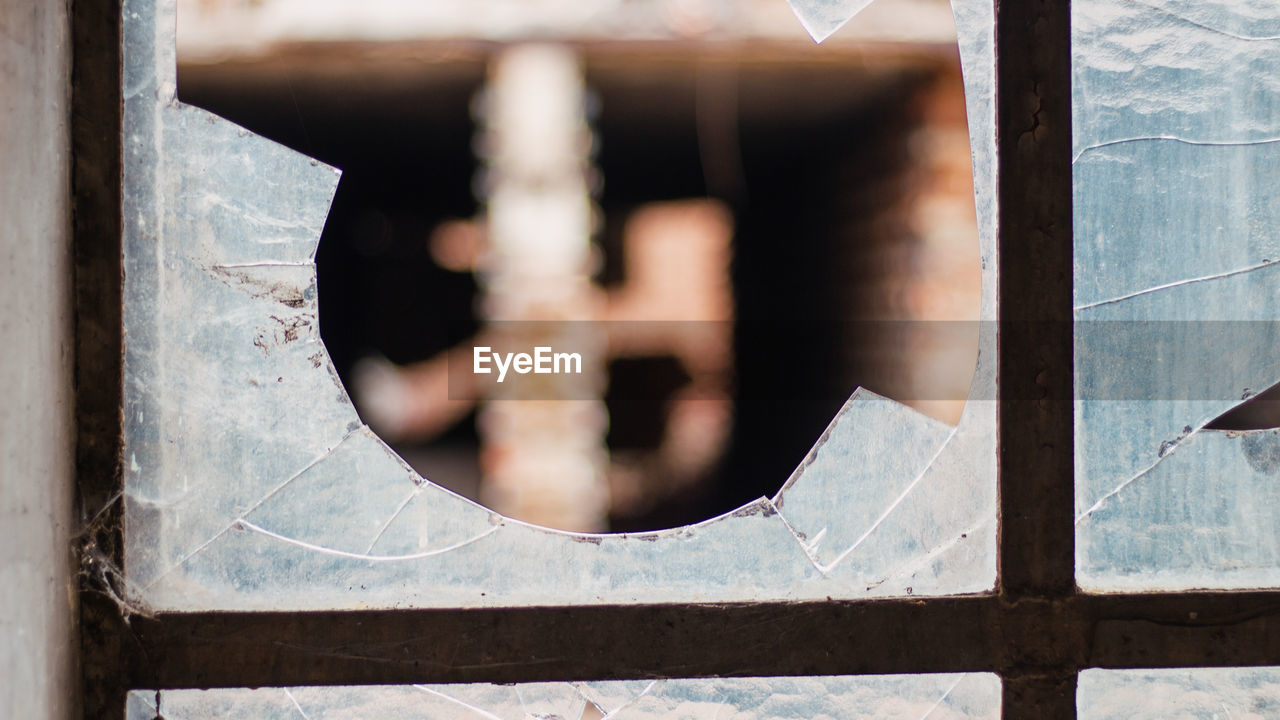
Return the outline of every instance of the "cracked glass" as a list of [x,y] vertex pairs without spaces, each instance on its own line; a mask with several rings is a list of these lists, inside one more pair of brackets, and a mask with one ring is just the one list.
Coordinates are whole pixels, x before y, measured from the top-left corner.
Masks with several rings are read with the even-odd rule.
[[1280,667],[1251,667],[1247,668],[1208,668],[1145,670],[1085,670],[1080,675],[1077,694],[1078,713],[1081,720],[1152,720],[1168,718],[1219,718],[1234,720],[1250,720],[1277,716],[1280,712]]
[[[994,323],[982,321],[978,365],[963,416],[953,428],[864,389],[854,393],[779,493],[702,523],[660,532],[607,535],[554,531],[505,518],[419,476],[359,420],[318,336],[314,253],[339,176],[338,171],[176,99],[173,0],[127,0],[124,4],[125,585],[129,607],[141,611],[446,607],[790,600],[983,593],[995,584]],[[954,7],[966,88],[982,266],[981,320],[994,321],[994,208],[993,7],[983,0],[956,0]],[[793,2],[809,28],[825,3]]]
[[994,720],[1000,716],[1001,688],[999,677],[991,674],[956,674],[883,676],[769,677],[717,679],[678,679],[560,683],[420,685],[396,687],[321,687],[200,690],[133,691],[129,696],[127,720],[150,720],[157,716],[195,720],[218,718],[280,720],[368,717],[372,714],[402,718],[486,718],[490,720],[521,720],[528,718],[567,720],[672,718],[748,720],[754,718],[923,720]]
[[1280,583],[1280,511],[1274,482],[1280,469],[1280,438],[1275,417],[1246,429],[1218,429],[1213,421],[1280,381],[1276,298],[1280,285],[1280,205],[1275,190],[1280,164],[1280,5],[1273,1],[1219,2],[1083,0],[1072,4],[1074,166],[1074,304],[1076,356],[1076,492],[1077,578],[1084,589],[1108,591],[1273,587]]

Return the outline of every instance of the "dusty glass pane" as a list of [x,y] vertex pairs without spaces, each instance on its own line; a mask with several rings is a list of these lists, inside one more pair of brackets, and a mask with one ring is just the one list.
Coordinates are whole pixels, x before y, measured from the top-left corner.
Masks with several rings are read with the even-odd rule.
[[900,720],[994,720],[1000,716],[1001,683],[995,674],[970,674],[895,676],[838,676],[795,678],[680,679],[563,683],[428,685],[389,687],[323,687],[198,690],[135,691],[129,695],[129,720],[152,720],[157,714],[182,720],[227,719],[275,720],[368,718],[374,716],[404,718],[486,718],[493,720],[608,718],[639,720],[651,718],[809,720],[814,718]]
[[[336,171],[175,99],[173,0],[128,0],[125,4],[125,499],[126,575],[131,602],[149,609],[295,609],[811,599],[974,593],[990,590],[995,579],[993,337],[986,322],[970,401],[957,428],[947,428],[901,405],[865,391],[855,393],[781,492],[699,525],[646,534],[594,535],[547,530],[502,517],[421,478],[359,422],[316,331],[314,250],[338,177]],[[994,319],[992,6],[981,0],[964,0],[955,5],[967,89],[983,270],[982,320]]]
[[1280,668],[1257,667],[1253,668],[1219,668],[1152,670],[1111,670],[1091,669],[1080,673],[1077,695],[1078,714],[1081,720],[1164,720],[1169,718],[1247,720],[1275,717],[1280,713]]
[[1082,587],[1095,590],[1214,588],[1274,586],[1280,580],[1279,507],[1274,501],[1280,434],[1267,430],[1229,432],[1205,428],[1212,420],[1280,380],[1276,297],[1280,284],[1280,209],[1274,188],[1280,165],[1280,43],[1275,32],[1280,3],[1210,3],[1085,0],[1073,4],[1074,229],[1075,235],[1077,576]]

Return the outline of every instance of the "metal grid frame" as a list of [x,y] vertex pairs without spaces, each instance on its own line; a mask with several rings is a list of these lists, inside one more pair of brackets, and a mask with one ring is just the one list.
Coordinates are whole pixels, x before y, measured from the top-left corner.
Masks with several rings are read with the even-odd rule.
[[1081,593],[1074,584],[1070,12],[1068,0],[995,0],[998,158],[999,585],[996,594],[977,597],[911,598],[827,602],[500,609],[160,614],[123,620],[119,606],[100,591],[102,560],[119,562],[120,518],[111,501],[121,488],[120,47],[120,0],[73,0],[72,138],[77,325],[76,392],[78,492],[84,519],[80,605],[83,714],[92,718],[122,718],[125,694],[132,688],[165,688],[575,680],[681,677],[988,671],[1002,676],[1004,719],[1074,719],[1077,672],[1086,667],[1127,668],[1280,665],[1280,590],[1097,595]]

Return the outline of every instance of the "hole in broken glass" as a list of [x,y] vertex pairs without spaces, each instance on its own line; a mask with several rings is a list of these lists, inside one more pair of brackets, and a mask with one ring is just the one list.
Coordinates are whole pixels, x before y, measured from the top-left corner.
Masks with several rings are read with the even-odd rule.
[[1206,426],[1207,429],[1237,431],[1271,429],[1280,428],[1280,384],[1277,384],[1251,397],[1214,420]]
[[[218,24],[219,13],[251,24],[254,14],[213,4],[182,10],[202,17],[196,43],[179,43],[181,98],[344,170],[317,257],[323,339],[363,418],[424,476],[514,518],[571,531],[640,531],[692,523],[775,493],[855,387],[864,386],[952,424],[957,421],[975,366],[980,283],[965,108],[953,27],[939,29],[913,45],[872,37],[813,46],[798,28],[793,43],[739,37],[732,43],[642,46],[597,38],[590,45],[460,45],[454,41],[383,43],[355,34],[346,45],[237,46],[237,23]],[[501,387],[496,381],[503,352],[536,354],[537,347],[582,358],[588,381],[561,387],[511,362]],[[487,377],[476,376],[477,346],[490,351]]]

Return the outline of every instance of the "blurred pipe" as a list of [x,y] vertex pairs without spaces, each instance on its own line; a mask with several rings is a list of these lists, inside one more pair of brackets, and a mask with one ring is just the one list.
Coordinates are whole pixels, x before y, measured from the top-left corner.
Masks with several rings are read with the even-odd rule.
[[[489,246],[480,263],[481,313],[487,322],[582,321],[599,320],[602,302],[600,291],[591,281],[591,200],[587,182],[591,138],[585,115],[586,101],[579,58],[567,47],[548,45],[515,45],[501,51],[491,64],[483,112],[484,126],[478,147],[483,148]],[[601,395],[589,400],[556,397],[556,385],[548,385],[537,400],[491,400],[482,404],[479,419],[482,473],[481,500],[500,513],[523,521],[568,530],[595,532],[607,530],[608,493],[605,439],[607,416]],[[543,345],[557,349],[556,322],[522,329],[520,338],[507,338],[516,346]],[[585,374],[603,379],[601,353],[583,353]]]

